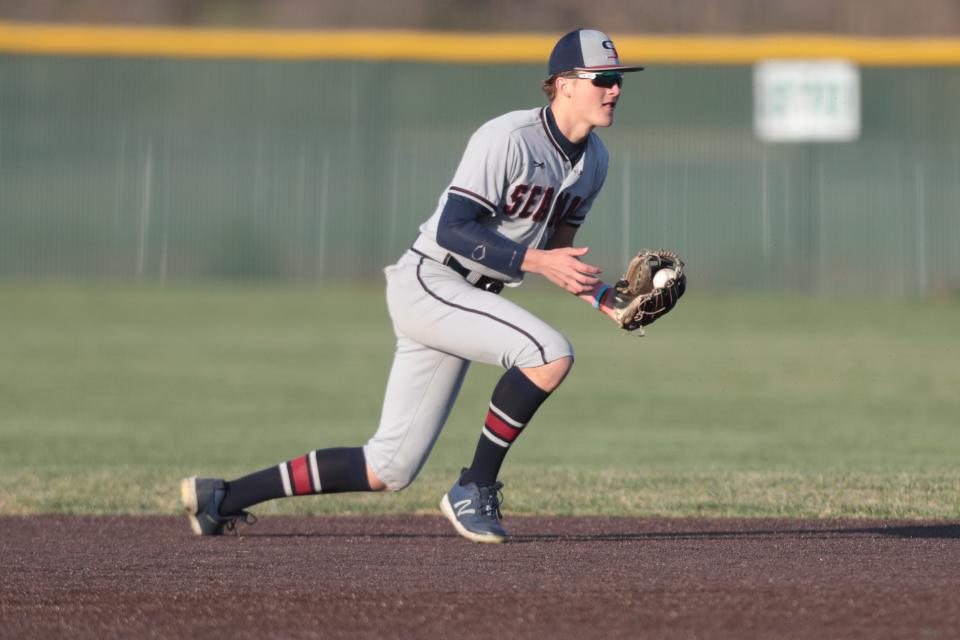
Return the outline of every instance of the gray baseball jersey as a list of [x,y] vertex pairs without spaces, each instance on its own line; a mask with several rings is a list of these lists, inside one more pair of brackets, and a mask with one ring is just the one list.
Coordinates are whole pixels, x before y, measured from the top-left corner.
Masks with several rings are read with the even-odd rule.
[[572,166],[550,129],[545,108],[508,113],[483,125],[471,138],[451,184],[441,197],[436,211],[420,228],[418,239],[396,264],[386,268],[388,307],[398,342],[385,394],[379,428],[364,448],[365,460],[391,491],[405,488],[422,468],[453,406],[470,362],[480,362],[505,367],[537,367],[574,353],[568,340],[546,322],[509,300],[473,285],[479,275],[513,283],[522,282],[520,271],[509,273],[497,271],[479,263],[486,249],[481,239],[468,255],[457,254],[456,259],[472,272],[466,276],[443,264],[451,252],[437,243],[437,230],[448,197],[452,194],[468,198],[490,213],[479,222],[522,247],[543,248],[559,224],[581,225],[606,177],[608,154],[598,137],[591,133],[579,159]]
[[[491,215],[478,221],[508,239],[521,245],[538,249],[543,247],[558,224],[563,223],[580,226],[605,180],[608,163],[608,152],[598,137],[592,133],[588,137],[585,150],[575,166],[571,166],[549,127],[545,107],[508,113],[484,124],[471,137],[452,181],[441,197],[433,215],[423,223],[415,247],[423,253],[441,261],[450,252],[437,244],[437,231],[447,198],[451,193],[465,197],[482,206]],[[523,274],[499,272],[479,263],[486,249],[479,243],[468,255],[458,255],[459,260],[472,271],[510,283],[520,282]]]

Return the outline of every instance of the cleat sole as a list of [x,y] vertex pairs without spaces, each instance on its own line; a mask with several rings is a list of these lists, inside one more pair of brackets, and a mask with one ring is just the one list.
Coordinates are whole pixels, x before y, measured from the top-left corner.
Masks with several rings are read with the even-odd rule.
[[181,480],[181,504],[187,516],[192,530],[195,535],[204,535],[197,517],[198,507],[198,501],[196,489],[196,477],[191,477]]

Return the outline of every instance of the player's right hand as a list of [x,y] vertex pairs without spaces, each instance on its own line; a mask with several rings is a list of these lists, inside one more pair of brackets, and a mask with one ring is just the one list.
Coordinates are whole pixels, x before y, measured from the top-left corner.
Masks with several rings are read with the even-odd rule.
[[597,276],[602,272],[598,267],[582,262],[580,257],[588,253],[589,247],[564,247],[548,250],[528,249],[521,267],[522,271],[540,274],[559,287],[576,295],[590,292],[599,281]]

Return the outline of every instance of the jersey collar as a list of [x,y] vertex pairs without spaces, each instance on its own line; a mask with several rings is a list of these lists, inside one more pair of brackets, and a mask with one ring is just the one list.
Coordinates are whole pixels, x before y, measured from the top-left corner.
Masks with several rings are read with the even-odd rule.
[[540,115],[542,125],[547,136],[558,151],[569,161],[571,165],[576,165],[585,150],[589,136],[582,143],[575,144],[566,138],[560,131],[553,116],[551,108],[548,106],[542,109]]

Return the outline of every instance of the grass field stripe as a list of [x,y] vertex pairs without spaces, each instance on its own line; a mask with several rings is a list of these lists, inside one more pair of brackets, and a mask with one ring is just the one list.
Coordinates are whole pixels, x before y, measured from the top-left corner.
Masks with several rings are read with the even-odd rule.
[[495,444],[501,447],[506,448],[510,448],[510,443],[504,440],[499,437],[490,429],[486,426],[484,426],[483,431],[483,435]]
[[313,489],[315,493],[320,493],[322,488],[321,486],[317,462],[315,449],[308,454],[308,459],[311,476],[313,483]]
[[[544,63],[555,42],[555,34],[435,32],[408,30],[265,30],[34,24],[0,22],[0,51],[15,54],[215,58],[410,61],[449,63]],[[749,64],[769,58],[842,58],[862,65],[908,67],[915,66],[960,66],[960,38],[921,38],[865,37],[805,34],[748,36],[690,35],[639,36],[611,34],[624,61],[648,64]]]
[[525,425],[513,419],[498,408],[491,402],[489,405],[489,409],[498,417],[503,421],[512,426],[519,429],[524,427]]
[[293,495],[289,474],[287,468],[287,463],[285,462],[278,465],[285,494],[288,497]]

